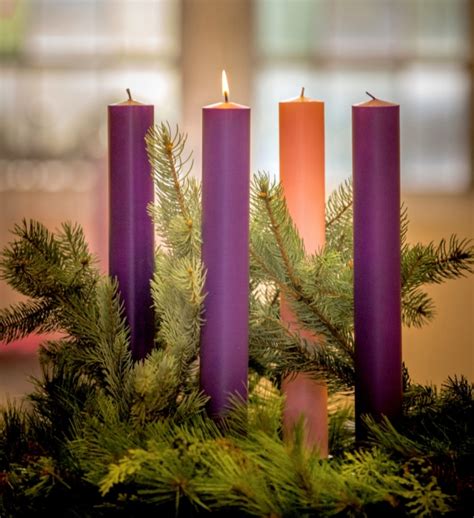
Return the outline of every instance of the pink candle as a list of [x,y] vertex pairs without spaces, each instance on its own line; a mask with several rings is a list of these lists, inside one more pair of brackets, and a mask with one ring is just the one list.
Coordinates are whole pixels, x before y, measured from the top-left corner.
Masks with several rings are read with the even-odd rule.
[[[301,96],[279,104],[280,134],[280,178],[284,191],[289,212],[304,242],[307,253],[312,254],[321,249],[325,243],[325,184],[324,180],[325,166],[324,143],[324,103],[305,97],[303,88]],[[327,386],[323,383],[315,380],[303,373],[295,373],[284,380],[282,388],[286,396],[284,412],[284,428],[286,437],[291,436],[292,430],[303,415],[305,422],[305,440],[308,447],[318,449],[321,456],[328,456],[328,446]],[[288,322],[291,328],[299,332],[302,337],[316,344],[317,339],[309,330],[301,328],[287,302],[282,300],[281,313],[282,319]]]

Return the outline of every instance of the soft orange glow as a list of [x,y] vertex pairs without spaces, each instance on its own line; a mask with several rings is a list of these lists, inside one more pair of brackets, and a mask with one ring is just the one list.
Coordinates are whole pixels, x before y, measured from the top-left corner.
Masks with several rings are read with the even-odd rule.
[[229,86],[226,73],[225,70],[222,70],[222,91],[224,98],[227,103],[228,100],[230,91],[229,90]]

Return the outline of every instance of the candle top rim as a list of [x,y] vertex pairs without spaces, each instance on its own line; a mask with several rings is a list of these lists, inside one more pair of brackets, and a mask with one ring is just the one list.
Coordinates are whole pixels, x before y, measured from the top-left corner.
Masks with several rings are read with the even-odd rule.
[[126,100],[118,103],[113,104],[112,106],[148,106],[144,104],[135,100],[132,96],[130,88],[127,88],[126,90],[128,97]]
[[352,105],[355,107],[371,108],[382,107],[398,107],[399,105],[400,104],[381,100],[382,99],[371,99],[370,100],[359,103]]
[[143,103],[133,100],[126,100],[124,101],[110,104],[109,106],[117,107],[124,106],[152,106],[151,104],[147,104]]
[[216,103],[204,106],[203,109],[223,109],[221,110],[230,109],[251,109],[247,106],[232,102],[218,102],[220,103]]
[[309,97],[304,96],[300,96],[280,101],[279,104],[286,103],[303,103],[301,104],[308,103],[319,103],[324,104],[324,101],[318,99],[314,99]]

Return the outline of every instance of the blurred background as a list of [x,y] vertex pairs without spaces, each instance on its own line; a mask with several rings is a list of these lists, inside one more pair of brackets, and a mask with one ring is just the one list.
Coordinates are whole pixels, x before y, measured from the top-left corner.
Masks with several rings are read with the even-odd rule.
[[[402,187],[411,222],[409,240],[427,242],[454,234],[470,238],[474,236],[473,162],[474,114],[473,34],[474,6],[469,0],[0,0],[0,248],[9,241],[9,229],[23,218],[37,218],[53,230],[65,219],[83,224],[92,250],[100,257],[102,270],[107,271],[107,162],[106,105],[124,100],[129,87],[137,100],[155,104],[155,118],[177,124],[189,134],[189,149],[195,153],[195,175],[200,176],[201,106],[220,101],[220,70],[227,69],[232,100],[252,106],[252,170],[265,169],[278,177],[278,101],[297,96],[304,85],[309,96],[326,102],[327,192],[351,174],[351,105],[366,99],[365,91],[401,105],[402,139]],[[465,279],[430,288],[438,309],[437,319],[428,327],[404,331],[404,359],[415,382],[440,384],[447,376],[462,373],[474,379],[473,345],[474,278]],[[29,389],[28,377],[38,372],[35,338],[7,346],[0,344],[0,402],[21,395]],[[0,307],[16,302],[19,298],[0,280]]]

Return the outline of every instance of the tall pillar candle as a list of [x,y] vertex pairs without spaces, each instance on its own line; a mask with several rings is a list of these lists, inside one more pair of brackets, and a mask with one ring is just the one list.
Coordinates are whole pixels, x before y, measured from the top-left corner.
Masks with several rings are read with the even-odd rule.
[[154,121],[154,109],[152,105],[146,105],[133,101],[128,90],[129,100],[118,104],[108,106],[109,166],[109,275],[117,278],[120,292],[125,308],[126,317],[130,330],[131,347],[133,358],[137,360],[144,358],[153,345],[154,335],[154,318],[150,288],[150,283],[154,267],[154,231],[151,219],[147,212],[147,205],[153,201],[153,183],[146,151],[145,136]]
[[200,372],[201,389],[210,397],[208,408],[210,415],[219,418],[224,416],[232,396],[237,395],[244,399],[247,397],[248,358],[249,244],[249,192],[250,170],[250,108],[228,101],[228,87],[224,90],[225,102],[203,107],[203,159],[202,182],[202,256],[206,271],[204,313],[204,322],[201,335]]
[[[280,178],[284,191],[289,212],[304,242],[306,253],[313,254],[325,245],[325,152],[324,103],[305,97],[303,89],[300,97],[279,104],[280,162]],[[290,436],[295,425],[303,414],[305,421],[305,439],[307,446],[319,449],[320,455],[327,456],[328,450],[328,431],[327,388],[324,383],[313,379],[306,373],[295,373],[284,379],[283,388],[286,398],[284,412],[284,428],[286,436]],[[317,345],[317,337],[298,325],[297,321],[286,300],[282,300],[281,315],[284,320],[303,337]]]
[[354,298],[357,436],[362,439],[364,433],[361,415],[368,414],[377,418],[383,414],[392,419],[397,417],[401,411],[402,390],[401,349],[400,188],[399,105],[372,98],[367,102],[352,106],[354,231]]

